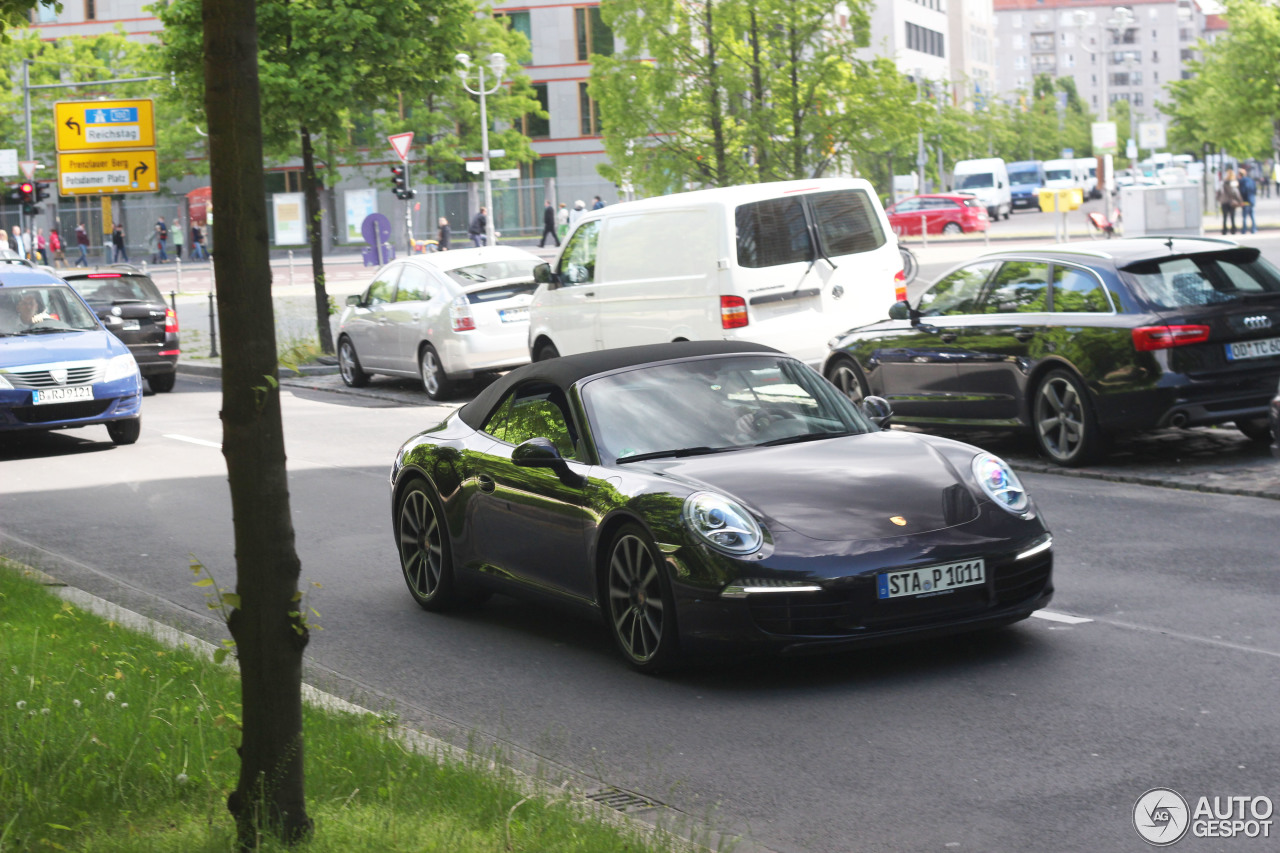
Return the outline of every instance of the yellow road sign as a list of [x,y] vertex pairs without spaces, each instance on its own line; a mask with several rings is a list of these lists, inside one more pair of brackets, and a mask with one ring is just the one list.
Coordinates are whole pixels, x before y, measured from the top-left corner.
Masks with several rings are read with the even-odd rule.
[[156,146],[154,108],[152,98],[108,101],[64,101],[55,104],[56,147],[59,152],[152,148]]
[[139,151],[63,153],[58,154],[59,191],[61,195],[77,195],[152,192],[157,191],[159,183],[156,154],[154,150],[137,150]]

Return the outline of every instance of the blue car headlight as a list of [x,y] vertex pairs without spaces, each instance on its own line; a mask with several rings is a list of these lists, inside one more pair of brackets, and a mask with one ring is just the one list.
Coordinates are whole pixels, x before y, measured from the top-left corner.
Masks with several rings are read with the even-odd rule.
[[763,533],[760,526],[749,512],[738,503],[722,495],[710,492],[698,492],[688,497],[684,503],[683,518],[695,535],[713,548],[731,556],[743,556],[758,550],[763,542]]
[[973,475],[978,484],[989,498],[1004,509],[1014,514],[1023,514],[1029,506],[1029,498],[1026,491],[1013,471],[1004,461],[993,455],[984,452],[976,455],[973,459],[971,465]]
[[103,381],[108,382],[122,380],[138,374],[139,370],[136,362],[131,353],[126,353],[108,359],[104,374]]

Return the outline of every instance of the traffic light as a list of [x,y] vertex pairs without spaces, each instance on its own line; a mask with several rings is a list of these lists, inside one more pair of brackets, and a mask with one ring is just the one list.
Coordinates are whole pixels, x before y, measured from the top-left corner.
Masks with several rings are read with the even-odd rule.
[[36,181],[34,185],[35,189],[35,201],[38,203],[43,201],[48,198],[50,182],[44,181]]
[[408,175],[407,166],[401,165],[392,165],[391,167],[393,190],[396,197],[402,200],[407,200],[416,197],[416,191],[408,187]]
[[19,195],[23,210],[24,215],[30,216],[36,213],[34,204],[35,194],[35,188],[33,183],[29,181],[25,181],[19,185]]

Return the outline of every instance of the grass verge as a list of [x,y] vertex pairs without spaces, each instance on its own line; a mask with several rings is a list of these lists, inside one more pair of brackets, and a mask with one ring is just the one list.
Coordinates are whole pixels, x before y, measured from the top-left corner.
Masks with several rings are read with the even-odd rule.
[[[155,639],[79,609],[51,594],[16,565],[0,560],[0,851],[68,850],[119,853],[229,851],[235,848],[234,828],[224,801],[237,776],[240,710],[236,668],[216,665],[196,649],[167,647]],[[396,736],[391,722],[375,715],[334,712],[307,706],[305,718],[307,807],[317,826],[315,837],[299,849],[316,853],[360,851],[585,851],[668,851],[686,846],[656,831],[638,832],[573,799],[531,795],[527,782],[508,771],[491,769],[486,759],[460,760],[416,753]],[[282,849],[267,838],[262,850]]]

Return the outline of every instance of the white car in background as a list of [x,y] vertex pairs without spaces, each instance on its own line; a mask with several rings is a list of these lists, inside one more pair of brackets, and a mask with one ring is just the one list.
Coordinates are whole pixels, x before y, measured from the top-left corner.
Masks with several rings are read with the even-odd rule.
[[341,375],[347,386],[365,386],[371,373],[420,378],[427,395],[436,401],[451,397],[458,382],[480,373],[502,371],[528,363],[528,307],[536,288],[532,270],[543,262],[539,257],[514,247],[498,246],[447,251],[398,259],[381,268],[362,294],[350,296],[339,321],[337,345]]

